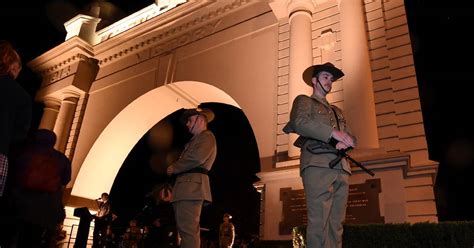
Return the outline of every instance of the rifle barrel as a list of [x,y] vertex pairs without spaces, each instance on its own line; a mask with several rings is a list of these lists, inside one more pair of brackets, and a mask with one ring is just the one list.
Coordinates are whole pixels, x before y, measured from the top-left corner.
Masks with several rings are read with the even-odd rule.
[[348,159],[354,163],[360,168],[370,175],[372,176],[376,175],[371,170],[367,168],[359,162],[354,159],[349,155],[345,152],[344,151],[344,156]]

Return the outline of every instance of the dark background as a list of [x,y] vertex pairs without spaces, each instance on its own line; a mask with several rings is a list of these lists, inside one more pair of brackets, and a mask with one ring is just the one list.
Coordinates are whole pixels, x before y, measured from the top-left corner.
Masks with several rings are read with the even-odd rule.
[[[440,221],[456,220],[474,220],[473,192],[474,152],[471,109],[472,92],[468,90],[472,85],[471,73],[474,51],[471,31],[474,23],[474,8],[465,1],[449,1],[405,0],[408,20],[413,49],[427,139],[431,159],[440,162],[435,188],[438,212]],[[232,113],[243,118],[234,120],[217,121],[211,126],[217,137],[227,137],[218,139],[220,154],[211,179],[214,183],[213,193],[220,203],[203,213],[204,220],[203,227],[213,228],[220,221],[223,213],[229,211],[233,214],[238,233],[242,235],[246,235],[258,233],[258,196],[250,185],[257,179],[252,175],[259,170],[258,155],[254,154],[256,145],[252,137],[244,138],[252,144],[242,143],[239,148],[229,142],[234,138],[239,140],[238,132],[250,133],[245,118],[237,110],[218,105],[213,105],[214,110],[225,115]],[[10,40],[17,49],[25,64],[50,49],[63,42],[66,34],[63,23],[79,13],[87,13],[91,1],[53,1],[3,1],[0,11],[0,20],[1,24],[0,39]],[[111,193],[111,199],[117,201],[130,201],[121,199],[118,193],[123,185],[118,182],[122,180],[139,180],[147,176],[135,190],[128,207],[118,211],[129,217],[137,213],[145,202],[145,196],[154,182],[164,180],[160,175],[155,174],[147,167],[149,152],[144,144],[145,135],[130,154],[118,176]],[[103,24],[108,24],[153,3],[153,1],[137,0],[133,1],[99,1],[108,11],[101,16]],[[33,97],[41,80],[25,66],[18,80]],[[230,163],[223,158],[240,154],[249,153],[248,161],[234,161]],[[42,113],[42,104],[36,103],[33,127],[37,127]],[[231,132],[232,128],[237,128],[236,124],[244,125],[244,129]],[[241,168],[243,162],[250,166],[241,173]],[[247,190],[239,194],[240,183]],[[128,178],[122,179],[124,174],[128,174]],[[187,138],[183,137],[181,146]]]
[[454,1],[405,0],[411,36],[425,127],[428,143],[430,158],[440,162],[435,188],[439,221],[456,220],[474,220],[473,194],[474,186],[474,139],[472,111],[472,101],[473,95],[471,89],[474,81],[471,76],[474,52],[472,30],[474,22],[473,3]]

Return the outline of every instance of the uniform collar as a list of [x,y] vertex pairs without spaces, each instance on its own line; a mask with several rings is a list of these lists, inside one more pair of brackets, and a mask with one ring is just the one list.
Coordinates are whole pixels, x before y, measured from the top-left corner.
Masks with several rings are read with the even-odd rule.
[[325,105],[328,107],[330,107],[330,105],[327,100],[327,99],[323,97],[319,97],[318,95],[314,94],[310,96],[312,98]]

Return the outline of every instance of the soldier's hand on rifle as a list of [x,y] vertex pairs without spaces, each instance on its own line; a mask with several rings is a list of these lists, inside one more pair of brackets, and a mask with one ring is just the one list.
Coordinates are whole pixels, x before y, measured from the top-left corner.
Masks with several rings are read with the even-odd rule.
[[346,147],[343,149],[347,148],[356,146],[355,145],[355,142],[353,137],[349,134],[346,132],[337,130],[333,130],[331,134],[332,138],[337,139],[335,140],[339,141],[337,145],[336,146],[337,149],[339,149],[338,146],[342,147],[344,145],[340,145],[338,144],[342,142]]
[[337,143],[335,148],[338,150],[345,150],[351,147],[352,146],[346,146],[348,145],[343,142],[339,142]]

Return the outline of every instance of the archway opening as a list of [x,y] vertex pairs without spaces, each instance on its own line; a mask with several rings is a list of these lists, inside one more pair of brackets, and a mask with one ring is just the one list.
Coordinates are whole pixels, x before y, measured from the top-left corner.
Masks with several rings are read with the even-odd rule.
[[[257,144],[251,126],[242,110],[230,105],[219,103],[204,103],[199,106],[212,109],[216,115],[216,119],[209,124],[209,129],[215,134],[217,142],[217,155],[216,160],[209,174],[213,199],[213,203],[203,209],[201,218],[202,236],[211,240],[217,240],[218,228],[224,213],[232,213],[237,237],[249,239],[253,235],[257,235],[259,226],[259,210],[260,195],[252,185],[259,179],[254,175],[260,171],[260,164]],[[180,125],[178,120],[183,111],[182,109],[172,113],[160,121],[145,134],[136,144],[130,152],[121,167],[113,184],[110,194],[113,209],[119,217],[117,225],[125,227],[130,219],[135,218],[147,221],[146,213],[148,206],[153,200],[153,190],[162,183],[172,183],[173,179],[166,176],[165,170],[167,165],[176,159],[184,145],[191,137],[184,126]]]

